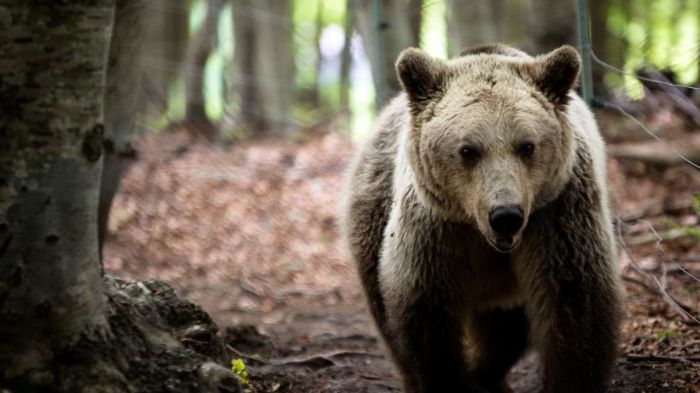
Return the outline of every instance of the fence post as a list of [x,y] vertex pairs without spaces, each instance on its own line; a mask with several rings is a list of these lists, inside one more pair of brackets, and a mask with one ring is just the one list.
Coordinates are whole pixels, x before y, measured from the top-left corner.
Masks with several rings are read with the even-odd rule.
[[591,62],[591,44],[589,27],[588,0],[577,0],[577,18],[579,45],[582,59],[581,84],[582,95],[585,102],[590,106],[592,105],[593,92]]

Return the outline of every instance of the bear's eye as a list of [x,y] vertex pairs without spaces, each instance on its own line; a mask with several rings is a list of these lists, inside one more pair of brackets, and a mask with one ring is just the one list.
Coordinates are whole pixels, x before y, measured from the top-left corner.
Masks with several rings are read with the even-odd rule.
[[475,147],[471,146],[462,146],[459,151],[459,153],[463,160],[468,161],[466,162],[471,162],[475,161],[478,157],[479,156],[479,152]]
[[534,144],[529,142],[527,142],[520,145],[519,145],[517,150],[519,155],[525,158],[529,158],[533,155],[535,148]]

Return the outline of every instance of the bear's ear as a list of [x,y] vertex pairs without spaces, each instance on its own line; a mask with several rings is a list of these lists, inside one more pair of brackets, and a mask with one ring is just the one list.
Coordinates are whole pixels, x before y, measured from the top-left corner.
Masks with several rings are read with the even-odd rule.
[[555,106],[560,107],[568,103],[569,93],[576,85],[579,73],[581,61],[578,51],[575,48],[565,45],[545,55],[537,58],[536,57],[535,62],[527,65],[528,71],[537,87]]
[[437,59],[431,57],[421,50],[414,48],[408,48],[400,54],[396,63],[396,67],[397,75],[404,89],[408,96],[413,113],[417,114],[424,110],[428,103],[441,95],[446,87],[447,79],[447,68],[445,63]]

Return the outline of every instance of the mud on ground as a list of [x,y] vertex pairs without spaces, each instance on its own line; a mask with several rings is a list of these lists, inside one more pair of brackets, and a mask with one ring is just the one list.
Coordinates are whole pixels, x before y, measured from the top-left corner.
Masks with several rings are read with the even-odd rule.
[[[303,142],[251,141],[231,147],[217,147],[193,141],[184,132],[165,135],[149,135],[138,142],[139,158],[126,177],[114,207],[105,252],[106,270],[117,277],[165,280],[183,296],[204,307],[217,322],[229,347],[229,357],[245,359],[251,378],[252,390],[260,392],[392,392],[401,390],[365,310],[353,269],[338,237],[334,221],[342,174],[354,150],[348,139],[338,134],[317,135]],[[626,315],[620,361],[611,392],[700,392],[700,321],[692,320],[700,315],[700,255],[698,214],[693,210],[693,192],[700,192],[700,177],[694,169],[681,166],[663,169],[645,167],[637,162],[609,161],[609,176],[621,245],[620,259],[627,289]],[[532,356],[515,369],[510,378],[517,392],[533,392],[538,388],[536,363]]]

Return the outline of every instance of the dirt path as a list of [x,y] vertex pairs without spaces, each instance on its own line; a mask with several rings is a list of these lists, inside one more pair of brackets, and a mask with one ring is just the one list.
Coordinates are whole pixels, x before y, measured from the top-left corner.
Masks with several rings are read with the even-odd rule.
[[[251,377],[251,382],[258,392],[300,393],[356,393],[367,392],[378,393],[401,392],[400,384],[392,371],[392,366],[366,314],[362,310],[354,312],[325,311],[318,313],[300,313],[291,315],[287,325],[227,328],[225,338],[234,355],[246,360]],[[695,393],[700,391],[700,363],[668,360],[630,359],[623,357],[620,362],[609,393]],[[529,354],[510,374],[509,380],[516,393],[535,393],[540,389],[536,354]]]

